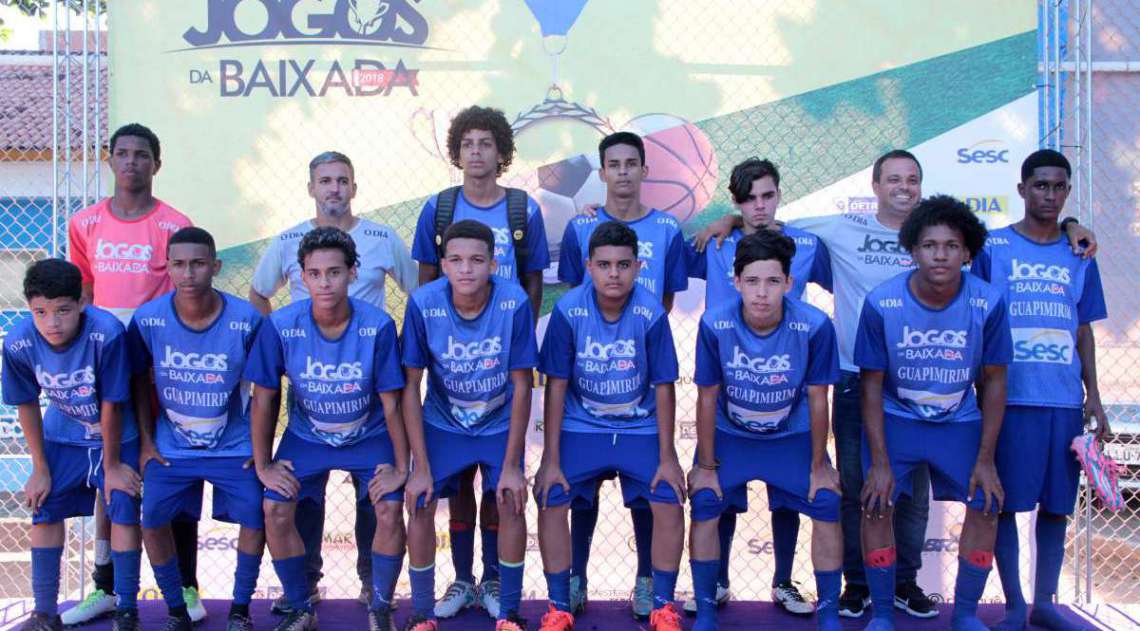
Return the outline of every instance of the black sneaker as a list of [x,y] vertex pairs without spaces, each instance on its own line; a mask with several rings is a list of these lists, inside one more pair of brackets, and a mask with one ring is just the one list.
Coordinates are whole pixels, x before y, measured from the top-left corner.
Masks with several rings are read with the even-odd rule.
[[369,631],[397,631],[397,629],[390,609],[386,608],[384,609],[370,609],[368,613]]
[[252,631],[254,629],[251,616],[239,613],[230,613],[227,622],[226,631]]
[[315,631],[317,628],[317,617],[315,612],[303,610],[301,611],[293,611],[286,616],[274,629],[274,631]]
[[896,585],[894,601],[895,608],[905,611],[910,616],[921,619],[928,619],[938,616],[939,612],[935,604],[914,581],[905,581]]
[[115,612],[111,627],[112,631],[139,631],[140,627],[138,611],[134,609],[128,610],[119,610]]
[[[289,615],[292,611],[287,599],[283,593],[273,601],[271,608],[271,613],[278,615]],[[318,587],[314,587],[310,592],[306,603],[312,608],[321,601],[321,595]]]
[[866,586],[852,585],[847,585],[840,596],[839,603],[839,615],[844,617],[853,618],[860,618],[871,603],[869,590]]
[[59,615],[49,614],[42,612],[33,612],[27,621],[26,621],[19,627],[19,631],[62,631],[64,627]]
[[193,628],[193,624],[189,616],[169,616],[161,630],[163,631],[192,631]]

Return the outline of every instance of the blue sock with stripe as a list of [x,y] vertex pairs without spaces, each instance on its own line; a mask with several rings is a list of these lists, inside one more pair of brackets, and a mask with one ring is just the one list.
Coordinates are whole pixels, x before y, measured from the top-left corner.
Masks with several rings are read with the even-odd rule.
[[375,610],[390,609],[395,587],[403,562],[403,555],[387,555],[372,551],[371,556],[372,578],[372,595],[371,608]]
[[524,566],[525,560],[517,563],[510,563],[499,558],[500,587],[500,609],[499,620],[505,620],[511,615],[517,615],[521,601]]

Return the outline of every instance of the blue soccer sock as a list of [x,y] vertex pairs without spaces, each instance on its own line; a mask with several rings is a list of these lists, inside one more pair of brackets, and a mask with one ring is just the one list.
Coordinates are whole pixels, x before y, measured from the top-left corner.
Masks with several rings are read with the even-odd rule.
[[250,604],[259,577],[262,555],[253,555],[237,550],[237,555],[232,596],[234,605],[246,606]]
[[499,580],[498,529],[497,525],[489,525],[480,527],[482,550],[481,558],[483,566],[482,582],[494,580]]
[[305,576],[305,554],[292,557],[273,561],[273,565],[280,581],[287,601],[292,609],[296,611],[312,611],[308,601],[308,587]]
[[652,570],[653,584],[653,608],[658,609],[674,602],[675,587],[678,575],[678,571],[667,571],[654,568]]
[[873,608],[873,618],[881,620],[892,625],[894,620],[894,601],[897,565],[896,560],[897,556],[896,547],[890,547],[871,551],[865,555],[864,565],[868,586],[871,593]]
[[838,611],[838,603],[840,592],[842,573],[841,569],[823,572],[816,571],[815,575],[817,586],[818,601],[817,610],[817,627],[823,631],[838,631],[840,627]]
[[652,541],[653,521],[651,508],[631,508],[631,514],[637,559],[636,577],[648,577],[652,575]]
[[474,584],[473,568],[474,546],[474,524],[453,520],[449,524],[449,533],[452,559],[455,570],[455,580]]
[[574,508],[570,509],[571,517],[571,543],[572,553],[571,576],[579,577],[582,590],[586,590],[587,582],[587,570],[591,545],[599,514],[597,506],[589,508]]
[[385,610],[390,608],[396,583],[403,563],[403,555],[387,555],[372,551],[371,556],[372,582],[372,593],[371,608],[375,610]]
[[161,592],[165,602],[172,616],[183,617],[185,613],[186,605],[183,597],[181,575],[177,555],[173,555],[165,564],[157,565],[152,562],[152,569],[155,580]]
[[959,557],[957,578],[954,593],[954,604],[951,625],[955,631],[985,631],[986,627],[977,619],[977,606],[985,588],[986,582],[992,566],[992,553],[981,551],[971,551],[972,558]]
[[409,567],[409,578],[411,586],[413,614],[432,619],[434,618],[434,563],[421,568]]
[[1033,608],[1029,617],[1030,624],[1056,631],[1068,631],[1082,628],[1065,619],[1054,605],[1053,600],[1056,594],[1061,567],[1063,563],[1065,533],[1067,526],[1067,517],[1040,512],[1037,516],[1036,528],[1037,560]]
[[509,563],[499,558],[500,590],[500,609],[499,620],[507,619],[511,615],[517,615],[521,601],[524,566],[525,560],[517,563]]
[[697,605],[697,619],[692,627],[693,631],[714,631],[717,627],[717,612],[716,591],[717,575],[719,568],[719,560],[713,560],[699,561],[690,559],[690,565],[693,579],[694,595]]
[[717,583],[726,587],[730,585],[729,572],[729,564],[731,553],[731,548],[737,525],[737,512],[727,511],[721,514],[718,525],[719,545],[720,550],[719,567]]
[[31,561],[32,583],[34,599],[34,611],[54,616],[58,611],[58,597],[60,586],[60,571],[63,547],[33,547],[31,551]]
[[1005,598],[1006,618],[993,628],[998,631],[1017,631],[1025,628],[1027,607],[1021,587],[1019,569],[1019,544],[1016,513],[1003,513],[999,515],[994,555]]
[[795,552],[800,524],[800,517],[798,512],[782,508],[771,511],[775,570],[773,576],[773,587],[781,583],[787,583],[791,581]]
[[570,612],[569,591],[570,570],[568,569],[557,573],[545,573],[548,590],[548,597],[550,604],[556,609],[560,611]]
[[114,568],[114,587],[118,598],[117,607],[118,611],[136,610],[140,579],[141,550],[133,550],[120,552],[112,550],[111,555]]

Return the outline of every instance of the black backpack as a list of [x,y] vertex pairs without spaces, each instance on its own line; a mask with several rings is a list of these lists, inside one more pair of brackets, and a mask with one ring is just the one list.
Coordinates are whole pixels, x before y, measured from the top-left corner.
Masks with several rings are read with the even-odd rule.
[[[507,217],[515,254],[517,277],[522,281],[528,254],[526,247],[527,215],[528,196],[525,190],[506,187]],[[442,245],[444,233],[453,220],[455,209],[462,187],[455,186],[439,192],[435,212],[435,242],[438,258],[443,259]]]

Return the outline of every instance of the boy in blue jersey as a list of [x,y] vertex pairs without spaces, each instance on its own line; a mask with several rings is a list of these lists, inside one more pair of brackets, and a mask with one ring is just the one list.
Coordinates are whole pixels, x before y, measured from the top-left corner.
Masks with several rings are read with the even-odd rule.
[[789,295],[795,283],[791,271],[797,244],[787,235],[763,229],[741,239],[735,246],[733,269],[736,294],[724,303],[707,308],[700,321],[694,382],[698,385],[696,462],[689,474],[692,514],[690,553],[698,617],[693,630],[716,630],[716,597],[719,562],[718,521],[729,508],[729,498],[744,493],[750,480],[767,482],[770,509],[802,512],[813,519],[812,556],[819,591],[818,628],[839,629],[838,600],[841,581],[842,534],[839,522],[839,475],[827,458],[829,389],[840,377],[834,328],[824,312]]
[[[789,270],[792,285],[787,292],[788,297],[800,300],[809,281],[831,292],[831,275],[830,256],[824,243],[813,234],[775,220],[781,198],[780,175],[775,163],[753,157],[735,166],[730,176],[728,188],[742,220],[741,228],[735,228],[719,248],[706,248],[698,252],[696,237],[686,243],[689,276],[706,280],[705,304],[707,309],[733,302],[739,294],[735,286],[734,254],[741,239],[762,229],[781,232],[792,240],[795,246]],[[799,513],[789,509],[776,509],[771,512],[775,569],[772,580],[772,597],[784,610],[797,615],[810,615],[815,608],[805,601],[791,578],[800,521]],[[719,519],[720,553],[720,569],[717,580],[716,596],[719,605],[730,599],[728,571],[729,554],[736,526],[736,510],[747,511],[747,496],[744,492],[735,502],[735,509],[724,512]],[[685,613],[696,613],[696,599],[685,602]]]
[[680,617],[672,605],[683,542],[684,525],[681,504],[685,496],[685,482],[675,449],[675,389],[678,365],[667,314],[656,296],[635,281],[638,275],[638,236],[629,226],[615,220],[598,224],[589,241],[587,267],[591,282],[571,289],[558,302],[551,316],[541,353],[541,371],[547,375],[544,417],[544,453],[535,484],[535,497],[541,504],[539,534],[551,605],[540,627],[543,631],[566,631],[574,625],[570,591],[571,544],[566,515],[572,501],[596,503],[599,479],[615,470],[620,477],[625,504],[648,501],[655,524],[652,536],[653,605],[648,619],[651,630],[680,631]]
[[[24,631],[47,631],[63,629],[57,607],[66,518],[92,515],[98,489],[109,500],[106,510],[111,522],[111,555],[114,568],[114,591],[119,596],[112,628],[118,631],[133,631],[139,628],[137,605],[140,559],[139,500],[142,482],[138,472],[139,442],[134,414],[130,406],[129,360],[122,323],[111,313],[92,306],[81,306],[82,280],[79,268],[68,262],[52,258],[34,263],[25,274],[23,290],[32,317],[20,321],[8,332],[3,345],[2,387],[4,404],[17,406],[18,418],[32,463],[32,472],[24,486],[27,507],[33,512],[30,539],[34,611],[20,628]],[[47,410],[41,413],[40,394],[48,398]]]
[[[401,401],[414,465],[405,492],[410,512],[408,545],[413,614],[405,627],[406,631],[435,631],[439,626],[433,609],[436,499],[454,495],[464,473],[476,465],[483,469],[483,494],[495,493],[498,506],[498,572],[501,584],[500,607],[495,627],[497,631],[524,631],[527,623],[519,617],[526,542],[526,482],[522,464],[526,430],[530,412],[532,372],[538,361],[531,306],[521,286],[495,276],[494,236],[491,228],[471,219],[453,223],[444,234],[442,267],[445,276],[420,288],[409,297],[403,333],[403,358],[407,384]],[[428,380],[427,398],[421,402],[420,384],[426,369]]]
[[1006,599],[1007,618],[996,628],[1011,631],[1025,629],[1027,605],[1020,586],[1016,513],[1038,509],[1036,520],[1036,573],[1031,624],[1059,631],[1080,628],[1061,618],[1053,604],[1063,559],[1067,516],[1073,513],[1079,478],[1079,464],[1068,446],[1082,431],[1085,418],[1095,417],[1097,434],[1103,439],[1111,434],[1097,385],[1094,335],[1089,323],[1108,317],[1096,261],[1077,257],[1066,244],[1058,219],[1070,190],[1071,165],[1061,153],[1042,149],[1028,156],[1022,165],[1018,191],[1025,202],[1025,216],[1019,222],[991,233],[972,271],[1002,291],[1007,302],[1014,350],[1008,378],[1008,398],[995,461],[1006,495],[998,526],[995,556]]
[[[667,312],[671,310],[674,294],[688,287],[683,233],[677,220],[669,214],[643,205],[640,200],[642,182],[649,174],[642,137],[630,132],[618,132],[604,137],[599,146],[599,176],[606,184],[606,198],[604,206],[597,208],[595,214],[577,216],[570,221],[563,235],[557,277],[574,287],[589,281],[582,246],[588,245],[595,228],[607,221],[623,222],[638,235],[636,282],[657,297]],[[635,585],[631,595],[631,605],[635,617],[646,618],[653,609],[650,546],[653,528],[652,514],[642,501],[631,508],[638,563]],[[586,602],[589,550],[598,515],[596,501],[591,509],[578,505],[571,510],[573,552],[571,598],[575,612],[580,611]]]
[[[183,596],[171,522],[175,516],[192,510],[204,480],[214,487],[215,519],[240,524],[232,602],[227,631],[251,631],[249,606],[259,573],[264,543],[264,521],[261,506],[262,487],[252,466],[248,411],[249,385],[241,380],[246,359],[263,319],[250,303],[214,289],[211,282],[221,268],[212,236],[202,228],[186,227],[171,235],[167,250],[168,272],[175,291],[143,304],[133,315],[127,337],[132,359],[134,400],[141,436],[140,467],[144,475],[142,516],[144,540],[156,580],[170,611],[165,631],[189,631],[192,623]],[[157,420],[152,409],[152,392],[157,396]]]
[[1006,368],[1012,353],[1006,306],[1000,290],[961,270],[982,248],[987,230],[965,205],[952,197],[939,195],[921,201],[900,228],[899,242],[912,256],[918,269],[900,274],[870,291],[864,303],[854,349],[854,360],[861,369],[865,480],[861,495],[863,505],[862,546],[874,616],[867,629],[878,631],[893,629],[896,550],[891,516],[898,496],[912,492],[912,471],[927,463],[935,499],[964,502],[968,509],[959,542],[959,562],[951,627],[956,631],[981,631],[986,628],[975,615],[992,563],[997,520],[1005,495],[993,460],[1006,400]]
[[[536,321],[542,304],[543,287],[542,274],[551,261],[540,205],[522,191],[503,188],[497,180],[510,166],[516,151],[512,128],[502,111],[489,107],[471,106],[458,113],[449,125],[447,147],[451,163],[463,173],[462,186],[445,190],[427,200],[417,222],[412,254],[419,263],[419,285],[426,284],[440,277],[441,229],[447,226],[436,217],[442,204],[451,208],[451,222],[471,218],[492,228],[494,238],[495,275],[515,281],[525,289]],[[500,585],[498,574],[497,531],[498,517],[494,498],[482,502],[479,516],[482,548],[483,576],[477,587],[473,571],[474,540],[477,500],[473,487],[475,470],[471,469],[463,474],[456,494],[449,499],[451,555],[457,576],[435,607],[437,617],[452,617],[468,606],[478,604],[494,618],[498,618]],[[512,194],[525,199],[525,216],[511,220]]]
[[[294,523],[297,501],[308,498],[324,502],[324,483],[330,470],[344,470],[362,481],[359,492],[366,495],[376,510],[377,526],[372,543],[372,600],[369,611],[370,629],[393,630],[390,603],[403,558],[404,536],[400,491],[407,476],[407,445],[398,409],[399,391],[404,387],[394,321],[378,307],[348,296],[348,287],[356,275],[358,258],[352,238],[335,227],[319,227],[306,234],[297,251],[303,279],[311,297],[273,312],[260,328],[245,368],[245,377],[254,383],[251,411],[251,434],[256,472],[264,487],[265,534],[275,569],[292,610],[276,628],[280,631],[307,631],[316,628],[317,618],[307,598],[304,546]],[[280,379],[283,374],[289,379],[288,424],[275,455],[270,456],[280,402]]]

